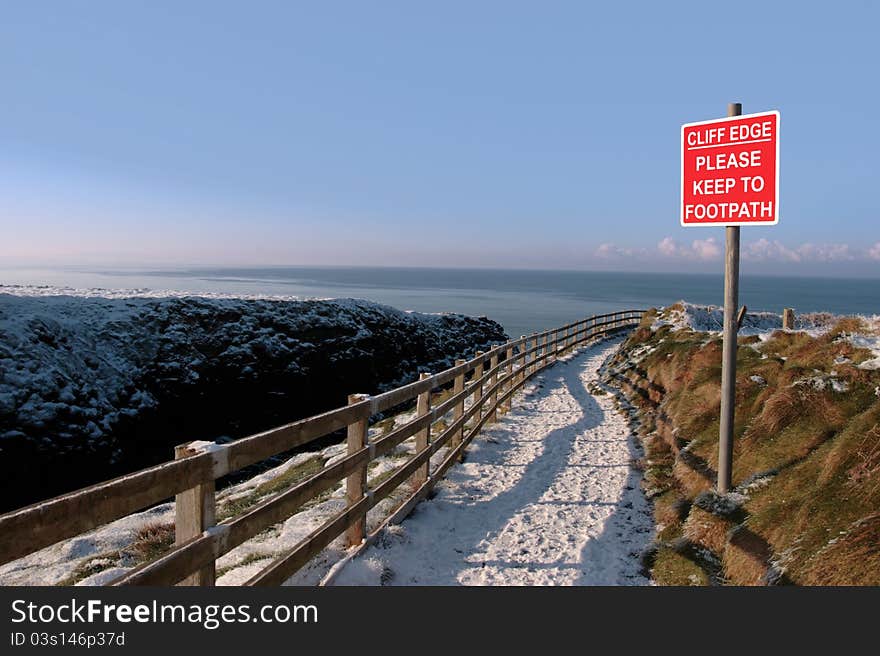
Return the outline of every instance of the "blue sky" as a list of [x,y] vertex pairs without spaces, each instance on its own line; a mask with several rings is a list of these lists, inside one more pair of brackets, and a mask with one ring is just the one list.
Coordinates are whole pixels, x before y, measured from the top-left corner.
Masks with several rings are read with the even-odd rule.
[[712,271],[719,269],[724,229],[679,227],[679,125],[724,115],[728,101],[741,101],[746,112],[781,110],[781,217],[779,226],[743,229],[744,272],[875,276],[880,270],[877,44],[880,13],[875,2],[800,3],[364,2],[73,2],[6,4],[0,24],[0,230],[0,263],[261,264],[360,264]]

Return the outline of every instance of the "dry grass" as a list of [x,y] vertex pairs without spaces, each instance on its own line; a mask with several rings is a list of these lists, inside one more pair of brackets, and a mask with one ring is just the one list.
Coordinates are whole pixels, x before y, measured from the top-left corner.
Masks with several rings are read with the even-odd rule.
[[125,549],[126,553],[131,555],[139,562],[145,562],[150,561],[167,551],[173,545],[175,538],[175,527],[173,523],[162,523],[156,522],[144,526],[137,531],[134,541]]
[[880,513],[875,513],[857,521],[841,536],[837,538],[815,556],[805,570],[803,583],[809,585],[880,585]]
[[673,468],[673,473],[688,498],[692,499],[701,493],[711,490],[714,486],[714,481],[708,477],[680,459],[677,459]]
[[727,536],[731,529],[735,526],[733,522],[715,515],[694,505],[690,510],[689,514],[683,525],[683,535],[693,543],[704,547],[717,554],[722,554],[727,543]]
[[[735,427],[734,484],[760,476],[763,482],[751,488],[741,516],[724,520],[690,503],[697,495],[713,488],[717,454],[720,342],[690,331],[658,331],[649,337],[643,330],[628,345],[647,344],[656,348],[639,363],[639,371],[627,372],[636,391],[624,389],[655,431],[645,435],[645,485],[658,492],[654,500],[655,521],[663,525],[662,540],[683,541],[689,548],[659,548],[653,570],[657,582],[684,585],[712,579],[690,548],[720,554],[725,579],[734,584],[763,585],[770,583],[819,584],[877,584],[880,570],[880,403],[874,390],[880,386],[880,372],[856,367],[871,353],[840,337],[868,330],[858,318],[841,319],[828,334],[816,338],[804,332],[777,332],[764,342],[742,339],[737,358],[738,371]],[[846,391],[833,391],[830,378],[843,384]],[[661,459],[662,447],[675,459]]]
[[722,553],[722,562],[726,577],[731,584],[744,586],[756,586],[765,585],[771,552],[766,541],[746,527],[742,526],[734,530]]
[[803,386],[788,386],[771,392],[762,404],[760,412],[751,423],[743,438],[752,441],[764,438],[772,438],[780,434],[784,429],[805,418],[809,418],[813,426],[838,427],[844,422],[844,415],[839,403],[826,392]]
[[868,332],[868,327],[861,318],[853,316],[850,316],[839,319],[828,333],[824,336],[827,341],[831,341],[840,336],[846,334],[850,335]]
[[874,425],[872,429],[866,433],[856,451],[857,463],[847,470],[848,481],[850,485],[858,490],[863,488],[870,495],[876,494],[880,485],[880,467],[880,425]]

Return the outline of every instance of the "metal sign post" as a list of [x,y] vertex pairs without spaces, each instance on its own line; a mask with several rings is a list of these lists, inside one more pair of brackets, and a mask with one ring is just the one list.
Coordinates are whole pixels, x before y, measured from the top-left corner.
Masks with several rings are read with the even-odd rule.
[[[730,490],[731,481],[733,450],[733,430],[734,426],[737,337],[738,329],[736,315],[738,304],[740,249],[740,226],[726,226],[725,268],[721,393],[717,490],[720,495],[726,493]],[[738,116],[742,115],[742,104],[731,102],[728,106],[728,117]]]
[[779,177],[779,113],[775,111],[743,116],[741,103],[730,103],[726,118],[682,125],[681,194],[681,226],[725,226],[726,237],[721,395],[717,489],[719,493],[727,493],[731,486],[735,400],[737,333],[741,318],[737,316],[738,299],[741,225],[775,225],[778,221]]

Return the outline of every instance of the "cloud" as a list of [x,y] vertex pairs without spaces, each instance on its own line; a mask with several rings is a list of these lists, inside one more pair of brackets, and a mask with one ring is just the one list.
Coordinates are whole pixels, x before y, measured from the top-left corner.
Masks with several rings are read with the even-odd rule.
[[801,261],[801,255],[796,251],[788,248],[778,241],[770,241],[764,238],[762,238],[756,241],[746,244],[742,251],[742,255],[744,259],[755,261],[776,261],[797,262]]
[[610,260],[631,258],[637,256],[642,256],[647,254],[646,250],[642,248],[630,248],[622,247],[612,243],[603,243],[594,251],[594,255],[601,259]]
[[[855,249],[846,244],[822,243],[823,244],[805,243],[793,248],[787,246],[778,241],[763,238],[742,245],[742,259],[758,262],[820,263],[848,262],[867,259],[880,260],[880,241],[866,251]],[[690,245],[678,242],[670,237],[666,237],[658,243],[657,248],[660,254],[664,257],[692,260],[710,261],[718,258],[722,252],[722,244],[714,238],[693,240]]]
[[708,261],[718,258],[721,254],[721,244],[713,237],[706,239],[696,239],[690,245],[682,244],[669,237],[666,237],[658,243],[657,248],[661,255],[675,258]]
[[877,242],[869,249],[868,254],[868,258],[875,260],[880,260],[880,242]]
[[713,237],[705,240],[694,240],[691,248],[700,260],[711,260],[715,259],[721,255],[721,248],[719,243]]
[[678,256],[680,247],[677,242],[670,237],[666,237],[659,242],[657,247],[661,254],[670,257]]
[[856,259],[856,256],[848,244],[819,244],[805,243],[797,248],[797,252],[800,256],[802,261],[825,262],[830,262],[851,261]]

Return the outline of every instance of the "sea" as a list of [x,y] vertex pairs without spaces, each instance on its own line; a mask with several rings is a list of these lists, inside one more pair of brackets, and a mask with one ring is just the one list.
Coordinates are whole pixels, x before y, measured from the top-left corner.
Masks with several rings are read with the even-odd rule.
[[[32,268],[0,268],[0,285],[43,285],[78,288],[174,290],[193,293],[258,294],[293,296],[304,298],[362,298],[400,309],[431,313],[450,312],[489,317],[501,324],[512,338],[557,326],[591,315],[626,309],[641,309],[664,306],[680,300],[707,305],[723,304],[723,275],[574,271],[432,268],[275,266],[258,268],[106,268],[94,267]],[[880,314],[880,279],[854,279],[766,276],[743,276],[740,283],[740,302],[751,310],[781,312],[784,307],[792,307],[797,312],[827,311],[837,314]]]

